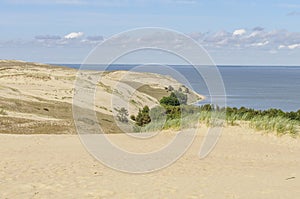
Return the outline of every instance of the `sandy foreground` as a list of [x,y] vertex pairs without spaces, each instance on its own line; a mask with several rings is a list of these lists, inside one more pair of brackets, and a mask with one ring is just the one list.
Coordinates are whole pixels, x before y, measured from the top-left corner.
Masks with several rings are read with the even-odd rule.
[[[0,154],[0,198],[141,198],[236,198],[267,199],[282,198],[295,199],[300,197],[300,145],[299,140],[288,137],[279,137],[263,134],[239,127],[226,127],[223,132],[222,136],[212,153],[204,159],[198,159],[198,153],[206,131],[205,127],[200,131],[190,149],[177,162],[162,170],[146,174],[129,174],[110,169],[99,162],[89,155],[76,135],[0,135],[0,143],[1,147]],[[108,135],[115,143],[124,146],[129,144],[132,150],[148,149],[152,150],[153,142],[146,142],[140,141],[134,144],[124,134]],[[161,147],[174,135],[168,134],[155,136],[155,146]]]

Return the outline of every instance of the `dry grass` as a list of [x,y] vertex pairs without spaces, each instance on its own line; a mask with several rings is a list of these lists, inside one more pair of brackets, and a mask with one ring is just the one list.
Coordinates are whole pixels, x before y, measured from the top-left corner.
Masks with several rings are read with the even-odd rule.
[[153,88],[148,85],[143,85],[141,86],[137,89],[138,91],[146,94],[157,99],[157,100],[161,100],[160,99],[169,95],[169,92],[163,89],[155,88]]
[[5,110],[1,108],[0,111],[0,115],[7,115],[6,111]]
[[113,91],[111,87],[107,85],[103,84],[105,83],[99,82],[98,81],[98,86],[102,88],[107,92],[109,93],[113,93]]
[[[48,101],[40,99],[40,102],[32,102],[21,100],[1,98],[0,96],[1,107],[0,112],[1,117],[0,118],[0,133],[11,134],[76,134],[75,126],[73,120],[72,105],[68,103],[53,101]],[[99,121],[94,121],[99,124],[105,133],[122,133],[115,122],[113,116],[97,112],[96,114]],[[39,121],[27,118],[20,118],[7,116],[5,110],[14,112],[25,113],[43,117],[54,118],[58,120],[51,120]],[[80,112],[83,116],[86,110],[81,110]],[[3,114],[1,114],[1,110],[3,110]],[[83,122],[89,122],[84,120],[83,120]]]
[[40,73],[36,74],[26,74],[26,77],[33,79],[40,80],[48,81],[52,79],[51,78],[50,74],[47,74]]
[[125,81],[121,81],[124,83],[135,89],[140,92],[155,98],[155,99],[160,100],[161,98],[169,95],[168,91],[167,91],[164,89],[154,88],[148,85],[144,85],[141,83],[137,82]]

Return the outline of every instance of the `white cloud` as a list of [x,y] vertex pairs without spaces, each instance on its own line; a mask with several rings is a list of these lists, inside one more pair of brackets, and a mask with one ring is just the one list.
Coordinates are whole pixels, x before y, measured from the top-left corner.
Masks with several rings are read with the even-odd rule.
[[290,49],[295,49],[300,47],[300,44],[294,44],[286,46]]
[[85,34],[82,32],[74,32],[70,33],[64,36],[65,39],[76,39],[81,37]]
[[[266,50],[272,50],[285,49],[292,50],[300,48],[299,43],[300,45],[300,32],[291,32],[284,30],[275,30],[267,31],[262,28],[256,28],[249,31],[244,30],[246,29],[239,29],[232,32],[221,31],[214,33],[210,33],[202,34],[202,38],[198,39],[201,45],[210,49],[216,48],[233,49],[259,48]],[[194,35],[197,33],[193,33]],[[201,35],[200,33],[197,35]]]
[[52,47],[61,46],[66,47],[70,46],[75,47],[73,46],[80,47],[85,47],[90,46],[88,47],[93,47],[98,44],[105,39],[102,35],[88,36],[84,37],[84,33],[80,32],[73,32],[64,36],[52,35],[39,35],[34,37],[34,40],[30,41],[27,41],[27,44],[36,45],[41,45],[47,47]]
[[89,36],[81,40],[81,43],[84,43],[90,45],[88,44],[93,45],[94,45],[98,44],[104,40],[104,37],[102,36]]
[[265,42],[260,42],[251,44],[251,46],[255,46],[259,47],[260,46],[264,46],[270,43],[269,41],[263,41]]
[[246,30],[244,29],[238,29],[233,32],[233,36],[240,36],[246,34]]
[[298,44],[284,45],[280,45],[279,44],[278,49],[288,49],[293,50],[299,48],[300,48],[300,43]]
[[252,31],[254,32],[250,33],[248,37],[251,38],[252,37],[257,37],[258,36],[263,32],[259,31]]

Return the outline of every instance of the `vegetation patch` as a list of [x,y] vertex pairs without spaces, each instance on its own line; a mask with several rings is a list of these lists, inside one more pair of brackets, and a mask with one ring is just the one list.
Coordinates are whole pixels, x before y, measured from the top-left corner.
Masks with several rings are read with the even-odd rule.
[[159,100],[163,97],[165,97],[169,95],[169,92],[167,90],[158,88],[154,88],[148,85],[143,85],[136,89],[138,90],[138,91],[146,94],[150,96],[155,98],[155,99]]
[[175,129],[196,127],[199,123],[209,126],[220,126],[229,125],[231,126],[238,125],[243,121],[250,126],[249,127],[259,131],[274,132],[279,136],[287,134],[293,137],[298,136],[300,123],[300,109],[296,112],[285,112],[279,109],[260,110],[256,110],[243,107],[239,108],[223,107],[222,108],[209,104],[200,106],[190,105],[186,105],[186,99],[185,94],[178,91],[174,91],[167,97],[163,97],[160,101],[160,105],[148,110],[144,106],[144,109],[140,110],[137,116],[131,116],[131,119],[135,121],[135,125],[134,130],[140,132],[153,131],[165,129]]
[[105,91],[109,93],[113,93],[113,91],[110,86],[108,86],[101,82],[98,82],[98,86],[99,86],[105,90]]
[[71,81],[75,81],[76,80],[76,76],[55,76],[54,79],[57,80],[62,80]]
[[27,77],[34,79],[42,80],[47,81],[51,80],[50,74],[45,74],[40,73],[36,74],[26,74],[26,78]]

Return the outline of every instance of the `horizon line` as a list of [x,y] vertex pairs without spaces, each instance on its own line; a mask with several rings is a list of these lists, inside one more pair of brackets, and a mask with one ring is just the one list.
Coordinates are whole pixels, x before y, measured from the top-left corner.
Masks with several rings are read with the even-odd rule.
[[[55,65],[128,65],[149,65],[153,64],[154,65],[160,65],[179,66],[191,66],[193,65],[183,64],[178,64],[170,63],[159,64],[153,63],[146,64],[136,63],[115,63],[111,64],[99,63],[100,64],[94,63],[89,64],[75,63],[52,63],[49,62],[44,64]],[[300,67],[300,63],[299,65],[281,65],[283,64],[278,65],[270,64],[271,65],[265,64],[260,64],[262,65],[256,64],[252,64],[254,65],[248,64],[224,64],[206,65],[202,65],[200,64],[196,66],[209,66],[228,67]]]

